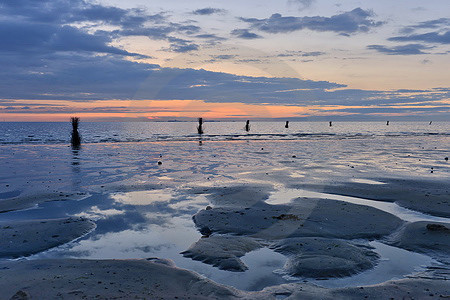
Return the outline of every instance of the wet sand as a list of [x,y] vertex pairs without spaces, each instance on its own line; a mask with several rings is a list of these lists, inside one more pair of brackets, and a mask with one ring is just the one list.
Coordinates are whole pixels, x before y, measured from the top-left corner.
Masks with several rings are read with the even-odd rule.
[[170,261],[158,259],[138,260],[89,260],[53,259],[51,260],[35,260],[4,263],[0,263],[0,287],[2,291],[2,299],[79,299],[83,298],[90,299],[201,299],[277,299],[281,297],[287,299],[403,299],[407,298],[424,299],[439,299],[448,298],[450,294],[450,288],[447,280],[436,278],[432,279],[418,278],[390,281],[379,285],[360,287],[329,289],[305,283],[299,283],[270,287],[258,292],[247,292],[220,285],[189,271],[177,268]]
[[[276,299],[284,296],[290,299],[317,299],[406,298],[431,299],[449,296],[449,200],[448,167],[441,162],[440,173],[422,173],[420,162],[412,167],[408,158],[402,158],[396,168],[388,170],[378,164],[389,160],[385,154],[367,163],[366,155],[358,156],[358,150],[367,147],[354,141],[345,141],[340,149],[331,149],[308,158],[308,153],[316,144],[293,143],[278,148],[278,142],[203,143],[131,144],[126,147],[113,147],[106,145],[88,145],[79,152],[74,153],[58,146],[38,149],[46,154],[32,175],[20,174],[28,155],[24,153],[15,167],[8,163],[8,170],[0,175],[0,183],[7,188],[0,195],[0,209],[2,218],[0,229],[0,287],[4,293],[1,299],[62,298],[66,299],[93,298],[183,298]],[[362,285],[356,282],[349,287],[327,288],[320,286],[320,281],[347,278],[375,270],[386,259],[371,242],[381,243],[429,257],[432,262],[427,264],[423,273],[405,271],[401,280],[392,280],[389,274],[376,285]],[[268,281],[251,292],[220,284],[204,277],[214,270],[244,275],[255,267],[248,263],[251,254],[266,250],[285,258],[280,266],[273,267],[268,275],[280,277],[280,282]],[[395,214],[392,209],[383,209],[383,203],[423,213],[412,220]],[[172,231],[156,231],[154,240],[146,239],[156,228],[170,228],[177,219],[181,225]],[[332,195],[352,196],[358,203],[332,199]],[[182,239],[179,246],[158,244],[158,239],[163,241]],[[154,253],[171,255],[173,262],[162,257],[153,259]],[[311,198],[303,194],[308,190],[320,193]],[[28,160],[36,156],[30,149]],[[289,188],[289,197],[281,192]],[[183,226],[186,232],[175,232]],[[109,240],[115,233],[119,238]]]

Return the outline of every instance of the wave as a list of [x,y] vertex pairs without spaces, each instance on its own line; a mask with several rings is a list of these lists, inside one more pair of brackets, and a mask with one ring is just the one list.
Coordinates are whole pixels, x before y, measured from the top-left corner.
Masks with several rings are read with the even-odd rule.
[[[450,133],[430,132],[400,132],[394,133],[389,133],[288,133],[256,133],[234,134],[209,134],[169,135],[155,134],[144,138],[140,137],[121,136],[116,134],[110,137],[104,136],[90,136],[83,138],[82,142],[86,144],[107,143],[132,143],[155,142],[167,142],[200,141],[229,141],[252,140],[316,140],[321,139],[325,140],[342,139],[368,139],[380,137],[396,138],[436,136],[449,137]],[[9,140],[4,138],[0,139],[0,145],[40,144],[70,144],[70,136],[66,139],[60,139],[40,137],[33,137],[17,138]]]

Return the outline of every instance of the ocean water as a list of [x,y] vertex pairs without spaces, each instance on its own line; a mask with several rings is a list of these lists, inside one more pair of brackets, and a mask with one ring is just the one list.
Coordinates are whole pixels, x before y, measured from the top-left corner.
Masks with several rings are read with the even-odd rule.
[[375,207],[398,216],[406,221],[432,220],[450,223],[449,219],[435,217],[403,208],[395,204],[359,198],[331,195],[317,189],[313,192],[294,187],[298,183],[310,183],[324,187],[333,182],[359,182],[374,186],[382,184],[386,178],[426,180],[450,187],[450,163],[444,159],[450,155],[450,122],[391,122],[389,126],[382,122],[334,122],[331,128],[327,122],[291,122],[288,129],[284,128],[284,122],[251,122],[251,132],[244,132],[244,122],[206,122],[203,136],[196,134],[196,122],[98,123],[81,122],[82,145],[80,149],[70,148],[70,123],[62,123],[0,123],[0,199],[33,197],[40,200],[25,209],[0,213],[0,221],[58,218],[70,216],[84,216],[96,221],[97,228],[89,234],[69,243],[31,256],[25,259],[53,258],[57,257],[98,259],[158,257],[172,259],[178,267],[192,270],[217,282],[248,290],[258,290],[271,285],[305,280],[325,286],[354,286],[360,284],[374,284],[412,274],[438,263],[428,256],[386,245],[379,241],[371,241],[372,245],[382,258],[376,268],[351,277],[319,281],[308,278],[289,278],[281,271],[286,257],[266,247],[246,254],[242,259],[249,269],[239,273],[220,270],[209,265],[183,257],[181,253],[202,237],[192,220],[192,216],[211,203],[207,195],[189,192],[194,187],[200,187],[266,184],[273,186],[274,190],[266,201],[273,204],[286,203],[297,197],[323,197]]
[[[411,136],[424,137],[433,135],[442,136],[450,136],[450,122],[435,122],[431,124],[427,122],[391,122],[388,126],[383,122],[334,122],[331,128],[327,122],[290,122],[288,129],[284,128],[284,122],[251,122],[251,131],[245,132],[245,122],[205,122],[204,127],[205,133],[201,136],[203,140],[219,141],[224,140],[279,140],[338,139],[388,137],[407,137]],[[196,131],[197,123],[193,122],[81,122],[79,130],[84,143],[109,143],[132,142],[169,141],[186,141],[197,140],[199,136]],[[64,144],[70,141],[71,126],[69,122],[0,122],[0,144]]]

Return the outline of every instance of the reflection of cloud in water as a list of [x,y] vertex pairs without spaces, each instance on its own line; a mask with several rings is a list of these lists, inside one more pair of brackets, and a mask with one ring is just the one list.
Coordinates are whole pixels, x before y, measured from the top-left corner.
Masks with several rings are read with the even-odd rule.
[[204,195],[197,195],[193,198],[183,200],[185,201],[181,201],[174,203],[172,203],[168,206],[171,208],[181,210],[197,210],[203,208],[210,203]]
[[370,184],[377,185],[386,184],[383,182],[367,179],[361,178],[351,178],[350,180],[357,183]]
[[169,201],[172,197],[172,193],[167,188],[163,190],[141,191],[136,191],[124,193],[117,193],[111,194],[111,198],[112,198],[117,202],[125,204],[136,205],[148,205],[157,202],[164,202]]
[[120,210],[114,209],[109,209],[103,210],[101,209],[97,206],[93,206],[88,210],[83,212],[75,215],[75,216],[88,218],[94,220],[105,219],[111,216],[115,215],[124,214],[125,212]]
[[129,229],[137,228],[140,226],[145,226],[149,220],[140,212],[136,211],[124,211],[124,213],[119,215],[112,215],[105,219],[101,219],[96,222],[97,226],[95,233],[100,234],[111,232],[120,232]]
[[69,250],[70,255],[87,258],[146,258],[150,256],[167,257],[171,258],[179,256],[179,252],[186,249],[193,241],[198,239],[200,235],[194,227],[190,218],[182,218],[176,217],[171,219],[163,226],[152,224],[143,227],[139,230],[133,230],[129,229],[117,232],[109,232],[102,234],[96,234],[87,239],[80,241]]

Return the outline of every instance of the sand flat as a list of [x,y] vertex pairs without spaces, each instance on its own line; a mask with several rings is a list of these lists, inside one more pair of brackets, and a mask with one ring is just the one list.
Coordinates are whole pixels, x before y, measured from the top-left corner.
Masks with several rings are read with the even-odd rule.
[[388,243],[394,246],[417,252],[424,253],[450,265],[450,223],[419,221],[420,222],[407,223],[398,231],[387,238]]
[[85,218],[62,218],[64,219],[37,220],[10,222],[0,222],[0,257],[5,258],[14,258],[31,255],[63,244],[71,241],[89,232],[95,228],[95,223]]
[[239,259],[247,253],[263,246],[254,239],[248,237],[226,236],[212,236],[210,237],[203,237],[195,243],[186,251],[182,252],[183,256],[209,264],[219,268],[219,269],[238,272],[243,272],[249,268]]
[[326,193],[381,201],[394,202],[403,207],[439,217],[450,217],[450,185],[448,181],[444,180],[436,180],[412,178],[399,179],[395,178],[376,178],[376,180],[385,184],[372,184],[357,182],[329,182],[325,184],[291,184],[291,187],[299,188]]
[[26,295],[27,299],[76,299],[85,298],[92,299],[96,298],[107,299],[188,299],[237,299],[246,295],[245,299],[252,298],[251,293],[241,292],[237,290],[217,284],[192,272],[174,267],[171,261],[158,259],[140,260],[86,260],[64,259],[52,259],[50,260],[35,260],[4,263],[0,263],[0,288],[5,299],[12,297],[16,294]]
[[287,299],[409,299],[444,299],[450,297],[450,286],[445,278],[438,279],[414,278],[391,281],[376,285],[345,288],[333,288],[329,289],[306,283],[295,283],[269,287],[257,292],[246,292],[218,284],[195,273],[175,267],[171,261],[153,258],[136,260],[90,260],[74,259],[26,260],[15,262],[0,262],[0,288],[5,299],[78,299],[83,298],[92,299],[96,298],[105,299],[221,299]]
[[359,238],[378,238],[390,234],[404,223],[398,218],[386,212],[370,207],[326,199],[297,199],[293,205],[271,205],[261,202],[249,208],[229,207],[221,207],[202,210],[193,217],[195,223],[200,230],[208,230],[212,232],[254,236],[267,239],[279,239],[289,237],[319,237],[352,239]]
[[371,268],[375,266],[379,257],[368,245],[362,245],[343,240],[312,237],[305,237],[301,238],[290,238],[275,242],[270,247],[277,251],[289,257],[284,267],[285,272],[292,276],[299,276],[309,278],[328,278],[349,276]]
[[0,199],[0,213],[30,208],[38,204],[46,202],[55,201],[80,200],[87,198],[90,194],[83,192],[48,192],[36,191],[30,192],[31,191],[10,198]]

